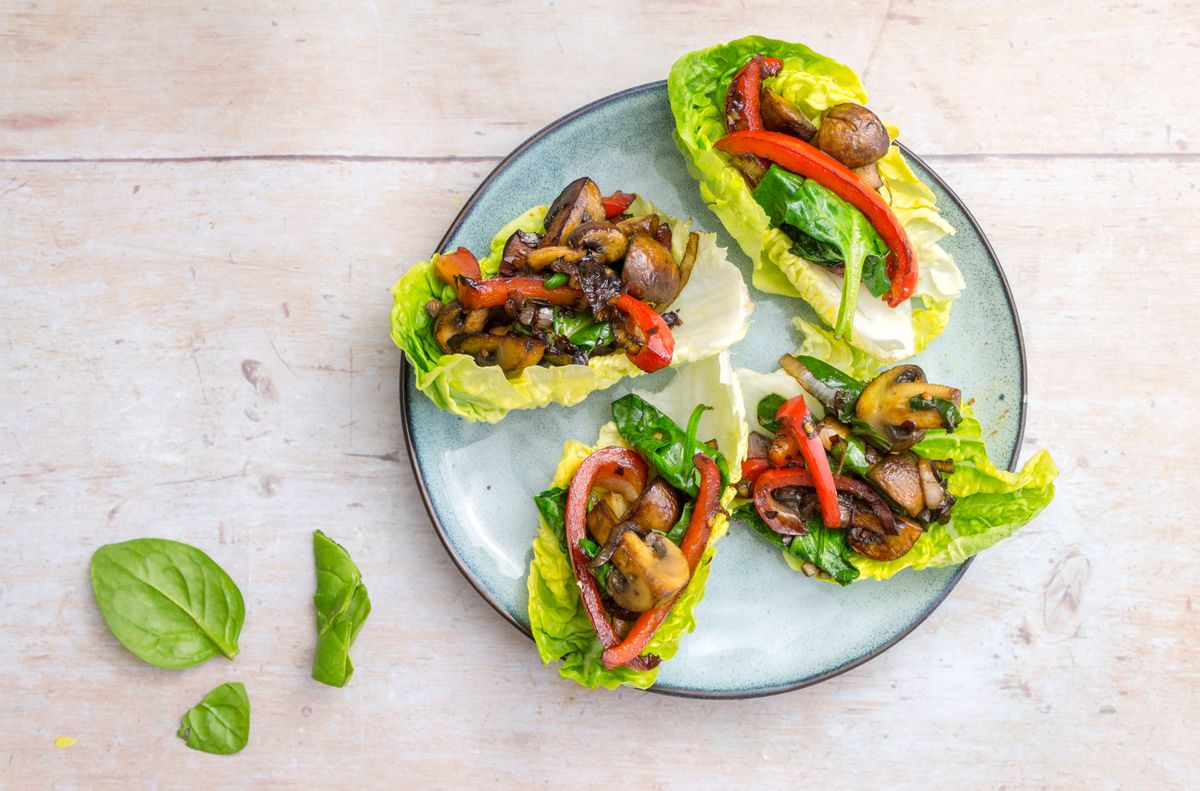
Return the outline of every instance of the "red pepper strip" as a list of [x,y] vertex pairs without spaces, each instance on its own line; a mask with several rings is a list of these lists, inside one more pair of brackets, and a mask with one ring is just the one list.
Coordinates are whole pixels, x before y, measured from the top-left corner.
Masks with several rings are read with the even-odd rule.
[[602,197],[601,202],[607,219],[610,219],[625,212],[637,196],[636,195],[620,191],[616,191],[611,195],[606,197]]
[[765,78],[776,76],[782,69],[784,64],[782,59],[773,57],[763,56],[762,76]]
[[670,328],[656,311],[645,303],[623,292],[610,300],[611,304],[630,318],[645,338],[645,343],[636,354],[627,354],[630,360],[639,368],[647,372],[653,372],[669,365],[673,357],[674,341]]
[[[808,531],[805,527],[794,528],[780,521],[773,502],[773,491],[779,488],[793,486],[814,488],[813,477],[809,471],[789,468],[767,470],[757,477],[754,488],[755,509],[770,529],[783,535],[804,535]],[[894,514],[882,497],[868,485],[860,481],[842,476],[834,476],[835,490],[854,495],[868,504],[887,533],[895,535],[898,531]]]
[[[704,453],[696,453],[692,460],[700,473],[700,485],[692,516],[680,547],[688,563],[693,576],[708,545],[712,529],[712,521],[720,507],[721,480],[719,470],[715,462]],[[682,590],[667,602],[641,614],[628,634],[618,645],[606,648],[602,656],[602,661],[606,669],[610,670],[618,666],[629,664],[636,659],[670,612],[671,608],[682,594]]]
[[771,468],[771,464],[767,458],[744,459],[741,469],[741,480],[752,482],[763,472]]
[[460,246],[454,252],[441,254],[435,262],[435,270],[438,276],[447,284],[454,285],[456,276],[464,276],[477,279],[481,279],[481,272],[477,257],[466,248]]
[[782,66],[782,60],[771,58],[772,63],[769,67],[761,54],[755,54],[734,77],[729,86],[726,99],[726,126],[729,132],[763,130],[763,125],[760,109],[760,99],[762,77],[774,75]]
[[640,490],[644,488],[648,470],[646,463],[636,451],[611,445],[596,451],[586,458],[576,470],[568,491],[565,525],[565,534],[570,563],[587,613],[601,643],[606,649],[620,642],[608,619],[602,603],[596,581],[587,567],[588,559],[578,544],[585,536],[587,508],[590,493],[598,479],[617,475],[623,478],[628,477]]
[[781,422],[783,428],[793,436],[798,444],[808,470],[813,476],[814,486],[821,509],[823,523],[829,528],[840,527],[841,519],[836,490],[826,452],[817,435],[815,422],[810,414],[803,396],[797,396],[785,402],[778,410],[776,416]]
[[816,181],[862,212],[876,229],[891,251],[887,264],[887,274],[891,282],[891,288],[885,297],[887,304],[893,308],[912,296],[917,280],[917,263],[906,231],[882,197],[842,164],[813,146],[794,137],[770,131],[746,131],[729,134],[716,142],[716,148],[732,155],[752,154],[769,160],[787,170]]
[[513,295],[518,294],[526,298],[543,300],[559,305],[571,305],[581,302],[584,297],[580,290],[566,286],[550,289],[546,289],[544,279],[539,277],[516,277],[506,278],[496,277],[480,280],[459,276],[456,280],[458,301],[466,308],[471,310],[501,306]]

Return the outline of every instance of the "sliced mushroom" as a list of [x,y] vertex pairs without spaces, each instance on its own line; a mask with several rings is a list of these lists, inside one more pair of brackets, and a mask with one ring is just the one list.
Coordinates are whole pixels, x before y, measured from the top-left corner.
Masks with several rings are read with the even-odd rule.
[[682,509],[680,497],[678,493],[673,487],[660,477],[651,482],[642,493],[639,499],[625,518],[635,523],[645,530],[666,533],[678,522]]
[[517,230],[507,240],[503,249],[499,271],[499,276],[508,277],[516,275],[525,265],[527,256],[541,244],[541,236],[535,233]]
[[847,542],[854,551],[871,559],[885,562],[900,558],[911,550],[923,531],[918,524],[902,517],[896,517],[897,534],[888,534],[881,526],[878,519],[870,514],[864,514],[862,520],[848,529],[846,534]]
[[439,316],[443,307],[443,303],[439,300],[435,299],[431,299],[425,303],[425,309],[430,318],[435,319]]
[[552,268],[561,262],[567,264],[576,263],[581,260],[587,255],[585,251],[574,249],[565,245],[553,245],[539,248],[530,252],[525,259],[525,266],[535,272],[540,272],[548,268]]
[[606,216],[603,207],[599,188],[590,178],[581,177],[567,186],[551,205],[544,219],[545,235],[542,241],[542,246],[552,246],[564,244],[576,227],[585,222],[604,220]]
[[882,492],[911,517],[916,517],[925,506],[922,479],[918,469],[918,458],[909,452],[886,455],[868,470],[866,477]]
[[923,370],[918,365],[900,365],[883,372],[864,388],[855,406],[855,416],[869,424],[877,433],[888,441],[891,453],[907,450],[922,439],[927,428],[945,427],[944,418],[934,409],[912,409],[912,398],[919,397],[926,400],[941,398],[951,402],[957,406],[961,406],[961,391],[946,386],[927,383]]
[[606,221],[581,223],[569,236],[570,247],[590,251],[603,263],[609,264],[620,260],[625,256],[628,245],[627,235],[612,224]]
[[886,129],[878,117],[866,107],[852,103],[842,103],[834,106],[825,113],[815,139],[816,146],[849,168],[854,169],[876,162],[887,153],[890,143]]
[[470,355],[481,365],[497,365],[508,374],[515,374],[532,365],[536,365],[541,359],[547,347],[546,343],[535,338],[528,338],[510,334],[500,335],[480,333],[455,336],[451,341],[452,348],[457,352]]
[[623,505],[618,507],[619,503],[624,503],[623,499],[618,495],[610,493],[601,498],[587,514],[585,523],[588,531],[596,542],[601,545],[607,543],[611,530],[620,522],[625,509]]
[[665,601],[683,589],[690,578],[690,570],[686,558],[677,546],[658,533],[650,533],[643,539],[631,531],[624,533],[619,546],[612,557],[614,571],[607,580],[609,593],[618,605],[633,612],[644,612]]
[[760,110],[764,127],[768,130],[778,132],[796,137],[806,142],[810,141],[817,133],[817,128],[799,108],[776,92],[765,87],[760,94]]
[[645,214],[628,218],[615,224],[616,228],[628,236],[638,232],[648,234],[652,234],[654,230],[659,224],[659,217],[655,214]]
[[638,232],[630,240],[621,275],[623,290],[635,297],[649,303],[669,303],[679,291],[680,271],[669,249],[649,235]]
[[434,323],[434,337],[440,349],[447,354],[454,353],[453,341],[457,337],[464,334],[482,332],[487,321],[489,311],[485,309],[465,311],[457,301],[451,301],[442,307]]

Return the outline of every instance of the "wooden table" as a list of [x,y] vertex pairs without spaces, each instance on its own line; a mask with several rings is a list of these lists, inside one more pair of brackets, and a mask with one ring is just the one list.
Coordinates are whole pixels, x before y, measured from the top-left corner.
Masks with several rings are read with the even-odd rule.
[[[88,2],[6,2],[0,5],[0,551],[0,786],[138,789],[184,785],[443,786],[599,784],[689,788],[764,785],[827,787],[1194,787],[1200,779],[1200,601],[1197,596],[1195,455],[1200,242],[1194,230],[1200,206],[1200,3],[1125,2],[767,4],[685,3],[341,4]],[[538,128],[579,105],[633,84],[660,79],[681,53],[752,31],[805,42],[858,68],[873,93],[873,107],[940,171],[978,215],[1004,263],[1023,317],[1031,380],[1026,449],[1051,448],[1062,471],[1057,499],[1034,525],[982,558],[928,623],[882,657],[820,686],[777,698],[704,703],[627,691],[598,695],[561,682],[459,576],[429,526],[403,448],[396,394],[399,355],[386,334],[391,284],[408,265],[427,256],[466,197],[500,158]],[[241,584],[249,609],[240,657],[174,673],[144,665],[112,640],[92,600],[86,562],[97,545],[144,535],[170,536],[205,548]],[[326,689],[307,678],[312,642],[310,531],[320,527],[344,542],[363,569],[376,607],[354,650],[358,673],[347,689]],[[254,702],[251,746],[231,759],[190,752],[173,735],[180,715],[213,685],[243,679]]]

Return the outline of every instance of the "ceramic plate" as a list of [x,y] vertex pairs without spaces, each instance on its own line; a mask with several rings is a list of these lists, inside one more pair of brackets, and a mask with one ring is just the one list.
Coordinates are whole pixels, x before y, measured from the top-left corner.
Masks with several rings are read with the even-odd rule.
[[[696,611],[697,630],[685,637],[678,655],[661,666],[655,691],[699,697],[749,697],[791,690],[827,679],[881,653],[920,624],[955,586],[966,566],[902,573],[887,582],[858,582],[847,588],[814,582],[789,569],[776,549],[735,523],[719,546],[704,599]],[[497,425],[473,424],[437,409],[415,386],[410,369],[401,368],[400,397],[410,457],[432,522],[453,560],[475,588],[505,618],[528,633],[526,575],[538,522],[531,497],[548,485],[565,439],[593,442],[599,427],[609,419],[609,404],[632,387],[659,390],[675,374],[670,371],[626,381],[571,408],[514,411]],[[617,189],[641,193],[669,214],[694,218],[700,229],[715,231],[749,284],[752,266],[702,201],[671,138],[674,126],[664,81],[626,90],[577,110],[536,134],[496,167],[453,222],[438,249],[461,246],[483,252],[498,228],[531,206],[550,202],[567,183],[583,174],[592,177],[606,193]],[[992,460],[1014,464],[1023,428],[1025,384],[1023,350],[1016,311],[998,261],[969,212],[935,173],[904,149],[917,174],[935,191],[941,211],[958,232],[942,241],[964,274],[968,288],[955,304],[949,329],[916,358],[933,380],[955,385],[974,401]],[[800,339],[790,320],[796,313],[815,319],[805,303],[750,290],[756,306],[752,329],[732,351],[734,366],[774,371],[779,354],[796,348]],[[529,662],[539,663],[532,641],[528,646]]]

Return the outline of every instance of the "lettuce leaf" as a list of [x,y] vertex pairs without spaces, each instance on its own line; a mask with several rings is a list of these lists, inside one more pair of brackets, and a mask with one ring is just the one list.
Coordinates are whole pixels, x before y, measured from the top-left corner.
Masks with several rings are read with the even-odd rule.
[[[963,420],[953,434],[933,429],[912,450],[929,459],[953,459],[956,471],[945,478],[948,491],[957,498],[948,523],[930,526],[905,556],[890,562],[874,561],[851,551],[847,561],[859,572],[858,579],[887,579],[905,568],[922,569],[955,565],[1007,538],[1041,512],[1052,500],[1057,469],[1047,450],[1038,451],[1016,474],[995,467],[988,458],[979,421],[964,407]],[[739,368],[736,374],[743,402],[753,410],[762,398],[774,392],[786,398],[803,394],[811,411],[819,418],[824,416],[824,408],[791,377],[781,370],[766,374]],[[821,564],[812,552],[790,553],[785,549],[785,560],[798,572],[806,559]],[[874,369],[857,369],[830,363],[864,381],[874,376]],[[842,341],[832,341],[831,347],[842,359],[852,356]],[[813,350],[802,348],[797,354],[809,354],[829,360]],[[836,569],[825,569],[843,573],[838,582],[849,579],[840,563]],[[743,518],[756,531],[762,533],[758,526]]]
[[[834,326],[841,302],[842,278],[795,254],[793,239],[772,224],[741,175],[712,145],[724,134],[724,98],[730,80],[752,54],[760,53],[784,59],[783,72],[765,83],[814,118],[836,103],[851,102],[865,104],[868,98],[854,71],[801,45],[753,36],[686,55],[674,64],[667,83],[676,124],[675,139],[699,185],[700,194],[754,264],[753,283],[759,290],[806,300],[826,324]],[[955,230],[939,215],[933,192],[918,179],[895,145],[876,166],[885,185],[884,196],[909,234],[918,262],[919,277],[914,299],[892,310],[861,285],[850,342],[880,362],[908,358],[925,347],[948,323],[951,302],[965,286],[962,275],[937,241]]]
[[[554,403],[571,407],[593,392],[610,387],[624,377],[644,374],[619,351],[589,360],[588,365],[532,366],[510,380],[497,366],[480,366],[467,354],[443,354],[432,336],[433,321],[423,307],[430,299],[453,300],[453,290],[435,275],[436,256],[415,265],[393,287],[394,303],[391,315],[391,334],[395,344],[403,350],[415,372],[417,387],[441,408],[472,421],[499,422],[510,410],[542,407]],[[724,249],[717,246],[715,233],[701,233],[698,255],[689,282],[672,306],[684,323],[672,332],[676,342],[673,367],[714,355],[744,337],[753,307],[738,268],[726,260]],[[540,231],[547,206],[538,206],[524,213],[502,228],[492,240],[489,255],[479,261],[484,276],[497,273],[504,244],[515,230]],[[657,211],[651,203],[639,197],[628,210],[638,213],[658,212],[672,226],[673,253],[681,259],[691,223]]]
[[[548,665],[559,660],[558,674],[590,688],[613,688],[623,685],[644,689],[654,684],[658,670],[637,671],[623,666],[606,671],[601,662],[602,649],[584,609],[565,550],[553,524],[558,512],[550,501],[539,502],[539,531],[534,541],[528,581],[530,626],[540,657]],[[704,413],[699,434],[700,438],[714,438],[736,471],[745,455],[745,413],[727,353],[723,353],[680,370],[661,393],[640,395],[680,424],[701,401],[715,408]],[[717,541],[727,532],[728,520],[724,514],[718,514],[713,523],[712,539],[684,593],[645,649],[666,660],[675,655],[683,635],[695,629],[694,609],[702,598]],[[550,487],[566,488],[583,460],[597,448],[613,444],[628,445],[617,432],[615,424],[610,423],[602,428],[595,447],[575,441],[566,442]],[[736,493],[731,485],[722,495],[722,504],[727,508]]]

